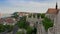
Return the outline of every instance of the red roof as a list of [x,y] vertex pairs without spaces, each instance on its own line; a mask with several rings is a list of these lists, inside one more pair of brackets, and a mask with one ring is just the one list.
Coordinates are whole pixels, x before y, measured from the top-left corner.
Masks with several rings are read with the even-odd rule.
[[57,14],[58,13],[58,9],[49,8],[47,12],[49,14]]
[[5,22],[6,21],[8,23],[14,23],[14,20],[11,18],[6,18]]

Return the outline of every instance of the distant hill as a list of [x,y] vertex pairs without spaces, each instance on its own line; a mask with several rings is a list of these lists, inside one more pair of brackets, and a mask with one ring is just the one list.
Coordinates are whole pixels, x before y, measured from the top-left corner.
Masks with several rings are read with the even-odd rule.
[[4,14],[0,13],[0,18],[6,17],[10,17],[12,15],[10,14]]

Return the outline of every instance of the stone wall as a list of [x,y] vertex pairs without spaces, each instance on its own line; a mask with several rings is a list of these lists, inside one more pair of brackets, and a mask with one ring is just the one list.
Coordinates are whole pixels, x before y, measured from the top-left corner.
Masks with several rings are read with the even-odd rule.
[[50,27],[48,30],[48,34],[54,34],[55,33],[54,30],[55,32],[54,28],[55,27]]
[[55,26],[55,31],[56,33],[54,34],[60,34],[60,10],[56,17]]

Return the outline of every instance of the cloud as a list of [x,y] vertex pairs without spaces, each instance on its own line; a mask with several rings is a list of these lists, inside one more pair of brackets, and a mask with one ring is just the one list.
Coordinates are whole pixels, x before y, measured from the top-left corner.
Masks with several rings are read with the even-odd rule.
[[[43,3],[42,0],[29,0],[28,2],[27,0],[9,0],[7,1],[8,4],[5,4],[5,5],[4,4],[2,6],[0,6],[0,11],[1,13],[12,13],[17,11],[17,12],[20,12],[23,11],[23,12],[37,12],[37,13],[45,13],[48,10],[48,8],[55,8],[56,1],[55,0],[43,0]],[[60,8],[60,4],[59,3],[60,3],[60,1],[59,0],[57,1],[59,5]],[[40,2],[39,1],[40,1]],[[0,5],[1,5],[1,4]]]

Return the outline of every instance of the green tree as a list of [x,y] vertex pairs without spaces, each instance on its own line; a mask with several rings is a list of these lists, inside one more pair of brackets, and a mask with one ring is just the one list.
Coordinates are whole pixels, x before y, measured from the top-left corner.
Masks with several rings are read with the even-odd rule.
[[21,17],[19,21],[17,23],[18,27],[21,28],[27,28],[28,23],[26,21],[26,16],[22,16],[24,17]]
[[45,14],[41,14],[41,18],[44,18],[45,16]]
[[5,30],[5,28],[3,24],[0,24],[0,32],[4,32]]
[[40,18],[40,15],[42,14],[38,13],[37,16],[37,18]]
[[46,31],[49,31],[47,30],[51,27],[53,27],[53,23],[49,18],[45,17],[43,21],[42,20],[43,26],[44,26]]
[[[26,16],[22,16],[24,17],[21,17],[19,21],[18,21],[16,25],[18,25],[18,27],[26,30],[28,32],[25,34],[32,34],[33,32],[36,33],[36,30],[32,28],[34,27],[30,27],[29,22],[26,21]],[[19,32],[19,34],[20,34],[20,33]]]
[[13,30],[13,25],[5,25],[3,26],[7,29],[5,30],[9,30],[7,31],[10,32]]
[[21,28],[25,28],[25,22],[23,21],[18,21],[17,25]]
[[21,34],[20,30],[19,32],[15,33],[17,34]]
[[15,18],[18,18],[19,17],[18,12],[16,12],[12,14],[13,16],[11,17]]
[[17,33],[15,34],[24,34],[24,32],[22,31],[17,31]]
[[27,27],[26,31],[27,29],[27,34],[32,34],[33,30],[33,28],[31,27]]

